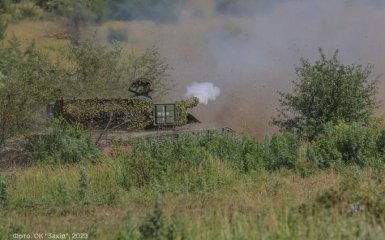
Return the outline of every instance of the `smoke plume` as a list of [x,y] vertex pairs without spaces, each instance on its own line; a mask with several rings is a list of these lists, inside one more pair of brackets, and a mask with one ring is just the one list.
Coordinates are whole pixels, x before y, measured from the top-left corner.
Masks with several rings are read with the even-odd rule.
[[220,94],[220,89],[212,83],[210,82],[205,82],[201,83],[195,82],[188,86],[187,87],[185,96],[188,97],[198,97],[200,102],[206,104],[210,101],[214,101]]

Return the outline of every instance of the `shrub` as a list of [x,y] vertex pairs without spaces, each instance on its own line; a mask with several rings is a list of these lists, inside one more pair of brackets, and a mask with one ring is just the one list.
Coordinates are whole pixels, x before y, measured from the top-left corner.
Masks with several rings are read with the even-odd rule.
[[341,124],[334,126],[327,126],[323,134],[316,138],[310,145],[307,152],[308,159],[313,162],[321,168],[344,164],[355,164],[361,167],[371,165],[374,159],[378,157],[379,153],[377,149],[379,143],[377,139],[377,135],[374,130],[356,123],[348,125],[346,124]]
[[367,125],[370,120],[377,103],[375,96],[377,89],[377,79],[369,79],[373,66],[369,65],[365,66],[352,64],[353,65],[345,65],[339,62],[337,58],[338,52],[337,50],[331,59],[327,59],[320,48],[320,59],[313,64],[310,63],[308,59],[301,59],[301,65],[296,68],[297,79],[294,83],[293,93],[281,93],[279,113],[278,119],[274,119],[274,123],[284,130],[294,131],[300,136],[306,139],[312,139],[322,132],[325,125],[330,124],[334,125],[343,122],[349,123],[358,122]]
[[166,139],[163,143],[159,144],[156,140],[151,140],[139,141],[133,144],[133,155],[137,157],[143,157],[143,153],[149,154],[149,156],[159,164],[164,166],[167,165],[171,165],[177,163],[181,163],[187,166],[197,166],[205,159],[206,155],[201,146],[196,136],[189,134],[182,134],[175,139]]
[[240,153],[240,159],[238,159],[239,169],[243,172],[247,172],[253,170],[258,170],[266,167],[266,159],[268,156],[269,151],[265,144],[259,143],[257,140],[247,136],[244,136],[237,141],[239,141]]
[[166,170],[168,166],[177,164],[182,171],[181,167],[186,167],[189,169],[194,166],[198,166],[211,155],[220,160],[230,164],[238,169],[242,172],[246,172],[263,168],[269,153],[265,145],[257,142],[256,140],[249,137],[235,137],[229,134],[226,134],[214,132],[200,135],[184,134],[180,135],[177,139],[170,139],[160,144],[155,141],[139,141],[133,144],[133,158],[141,157],[145,159],[149,158],[156,162],[160,168]]
[[100,152],[90,137],[86,135],[81,126],[77,124],[72,125],[61,119],[55,119],[53,123],[53,130],[50,134],[41,136],[35,136],[34,138],[30,138],[28,146],[32,160],[43,163],[72,163],[79,162],[84,159],[94,162],[99,160],[100,156]]
[[120,183],[123,188],[127,190],[134,186],[135,187],[142,187],[147,186],[155,181],[159,175],[163,170],[153,158],[148,154],[145,153],[141,154],[137,154],[123,158],[121,160],[122,167],[120,173]]
[[[119,185],[119,177],[115,175],[117,174],[116,170],[111,171],[108,169],[98,172],[96,174],[92,174],[92,194],[94,201],[105,204],[110,205],[116,204],[120,199],[122,191],[121,185]],[[111,163],[116,165],[116,162]],[[111,168],[111,165],[107,166]]]
[[200,143],[205,150],[209,153],[220,160],[225,161],[232,163],[237,163],[242,157],[241,145],[239,144],[239,140],[228,134],[214,133],[209,133],[202,136],[200,140]]
[[296,134],[289,132],[285,132],[281,134],[274,134],[271,139],[271,140],[266,143],[268,153],[268,157],[265,159],[267,168],[271,170],[275,170],[281,168],[285,168],[294,169],[297,165],[299,158],[299,149],[300,145],[298,137]]
[[[203,151],[205,151],[214,157],[220,160],[228,163],[244,172],[248,171],[250,166],[250,162],[252,161],[253,157],[250,156],[251,150],[253,149],[255,141],[251,141],[247,143],[246,138],[240,138],[238,139],[233,136],[229,134],[214,132],[210,133],[204,134],[198,137],[200,145]],[[245,139],[244,144],[242,143]]]
[[0,70],[1,74],[0,81],[0,145],[5,143],[8,138],[27,133],[38,126],[46,122],[40,115],[40,111],[43,103],[54,97],[54,93],[60,85],[60,77],[57,77],[58,70],[54,64],[41,52],[36,49],[33,41],[26,49],[21,48],[21,42],[14,36],[5,44],[0,44]]
[[149,214],[145,219],[141,225],[139,227],[139,231],[142,237],[146,239],[146,238],[155,239],[161,239],[161,237],[165,234],[163,233],[165,226],[163,212],[162,204],[158,201],[157,200],[153,213]]

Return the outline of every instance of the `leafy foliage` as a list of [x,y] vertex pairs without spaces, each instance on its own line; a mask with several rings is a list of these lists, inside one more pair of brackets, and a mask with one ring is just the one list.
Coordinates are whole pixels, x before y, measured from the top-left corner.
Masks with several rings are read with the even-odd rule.
[[148,215],[145,220],[139,227],[139,231],[144,239],[159,239],[161,238],[163,234],[162,230],[164,229],[164,224],[165,226],[164,220],[163,211],[161,203],[157,200],[155,207],[154,212]]
[[168,72],[171,68],[160,55],[158,51],[155,47],[149,49],[141,55],[130,54],[128,62],[123,59],[121,46],[117,43],[112,44],[112,48],[90,40],[84,40],[74,44],[69,45],[68,51],[66,55],[72,64],[67,70],[71,80],[70,85],[71,91],[67,90],[67,94],[66,98],[106,98],[127,96],[127,89],[132,80],[143,77],[149,79],[155,91],[155,95],[159,97],[164,95],[170,86],[170,81]]
[[273,135],[271,140],[267,143],[269,159],[266,164],[268,169],[274,170],[285,167],[291,169],[295,169],[299,158],[299,148],[300,144],[298,138],[294,133],[286,132],[282,134],[277,134]]
[[344,65],[337,60],[338,51],[336,51],[331,59],[327,59],[320,48],[320,59],[313,64],[310,63],[308,59],[301,59],[301,65],[296,68],[297,80],[293,82],[294,86],[292,93],[281,93],[279,115],[273,122],[284,130],[290,130],[295,132],[300,136],[308,139],[312,139],[320,133],[326,124],[336,124],[339,122],[351,123],[356,122],[368,124],[373,111],[376,107],[376,102],[375,98],[377,81],[369,79],[373,66],[369,65],[365,66],[352,64],[353,65]]
[[162,96],[167,90],[170,84],[167,72],[170,68],[160,56],[157,50],[153,48],[140,56],[130,55],[129,63],[123,60],[121,49],[118,44],[113,44],[112,48],[98,44],[93,41],[81,41],[76,45],[71,43],[65,51],[64,60],[70,63],[65,65],[60,61],[53,62],[44,54],[35,48],[34,41],[27,49],[22,49],[20,41],[14,36],[7,43],[0,46],[0,145],[4,145],[7,138],[27,133],[45,122],[43,118],[37,114],[47,102],[55,99],[82,98],[100,98],[127,97],[128,93],[126,89],[135,77],[146,77],[151,79],[158,97]]
[[153,98],[158,99],[167,94],[171,86],[172,82],[170,79],[169,71],[172,69],[165,59],[161,57],[159,52],[156,47],[152,46],[154,47],[148,49],[142,54],[138,56],[135,54],[130,54],[129,59],[128,66],[129,66],[127,74],[132,80],[140,78],[145,78],[151,80],[151,83],[154,90],[152,94]]
[[60,119],[55,119],[53,125],[53,131],[49,135],[35,136],[34,139],[30,139],[29,148],[33,160],[42,163],[74,163],[79,162],[82,160],[89,160],[93,162],[99,161],[100,153],[94,143],[89,136],[86,136],[82,128],[79,124],[71,125]]
[[360,125],[356,123],[350,124],[352,125],[342,124],[334,126],[327,126],[324,132],[313,141],[309,147],[307,153],[309,160],[314,162],[318,166],[322,168],[325,167],[347,165],[355,164],[361,166],[361,167],[373,165],[375,159],[381,159],[381,149],[379,152],[377,147],[382,141],[374,130]]
[[67,93],[78,98],[86,97],[91,98],[98,96],[100,98],[112,93],[113,87],[117,88],[121,87],[123,81],[129,82],[129,79],[122,79],[124,72],[120,71],[122,66],[120,60],[121,54],[121,50],[120,46],[116,44],[110,49],[106,46],[100,45],[94,41],[84,40],[86,41],[81,41],[77,44],[69,44],[66,56],[72,64],[68,70],[68,74],[71,79],[73,91]]
[[25,49],[21,49],[19,40],[15,37],[8,41],[8,45],[4,45],[0,50],[0,145],[5,143],[6,138],[23,133],[27,132],[32,129],[41,120],[36,115],[42,103],[56,97],[57,90],[60,85],[60,77],[58,77],[59,70],[55,64],[51,63],[48,57],[35,48],[34,42]]

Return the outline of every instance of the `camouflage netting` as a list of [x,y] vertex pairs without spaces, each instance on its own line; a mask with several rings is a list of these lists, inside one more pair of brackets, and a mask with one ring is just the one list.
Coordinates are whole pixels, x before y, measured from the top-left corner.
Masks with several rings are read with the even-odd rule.
[[141,129],[151,125],[153,118],[152,112],[153,110],[153,105],[151,101],[144,100],[136,98],[131,98],[127,99],[94,99],[72,100],[65,100],[58,104],[60,109],[58,111],[61,116],[70,121],[78,122],[93,128],[104,128],[108,123],[111,120],[109,127],[117,127],[133,129]]
[[[81,123],[87,127],[96,128],[105,128],[110,121],[109,128],[139,129],[143,129],[153,124],[153,104],[151,101],[138,98],[129,98],[127,99],[89,99],[67,100],[63,100],[55,102],[55,116],[60,115],[65,119],[69,121]],[[176,109],[177,113],[176,122],[177,125],[182,125],[187,123],[188,109],[197,106],[199,102],[198,98],[192,97],[193,98],[184,99],[176,102]]]
[[199,99],[196,97],[190,97],[192,98],[183,99],[175,102],[176,110],[177,113],[176,120],[177,125],[182,125],[187,123],[188,119],[187,120],[188,112],[187,110],[190,108],[196,107],[199,103]]

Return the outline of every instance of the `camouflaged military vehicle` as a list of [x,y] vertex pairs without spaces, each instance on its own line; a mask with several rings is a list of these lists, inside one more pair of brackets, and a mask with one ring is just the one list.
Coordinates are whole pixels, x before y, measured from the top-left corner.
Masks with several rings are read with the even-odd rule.
[[[129,87],[129,91],[134,94],[132,97],[121,99],[88,99],[66,100],[59,100],[47,106],[47,113],[50,118],[61,116],[67,121],[80,123],[87,129],[91,129],[94,135],[100,137],[104,133],[108,133],[109,138],[117,138],[121,139],[141,137],[165,137],[170,136],[174,137],[183,132],[194,132],[209,131],[213,128],[206,128],[195,125],[192,127],[185,126],[200,122],[188,111],[199,104],[199,99],[195,97],[188,98],[176,101],[172,103],[154,103],[149,93],[153,90],[149,79],[141,78],[134,81]],[[225,127],[221,130],[226,131]]]

